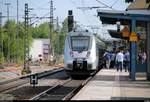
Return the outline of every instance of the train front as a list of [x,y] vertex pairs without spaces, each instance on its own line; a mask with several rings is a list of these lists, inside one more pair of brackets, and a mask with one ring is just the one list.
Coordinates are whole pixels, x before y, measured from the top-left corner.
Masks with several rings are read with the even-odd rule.
[[93,68],[94,64],[93,63],[95,62],[96,58],[95,59],[94,54],[92,48],[93,46],[94,48],[92,41],[93,43],[93,37],[90,33],[86,32],[73,32],[69,34],[66,39],[65,44],[64,57],[65,69],[67,73],[68,74],[73,77],[73,76],[86,75],[84,76],[90,75],[91,72],[94,72],[92,71],[96,69],[94,69]]

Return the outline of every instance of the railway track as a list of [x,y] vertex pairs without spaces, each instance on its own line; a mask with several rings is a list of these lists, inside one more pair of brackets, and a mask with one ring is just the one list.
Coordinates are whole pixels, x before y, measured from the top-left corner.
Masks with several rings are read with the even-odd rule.
[[[1,95],[6,97],[2,98],[0,97],[1,99],[8,100],[69,100],[90,80],[91,80],[94,75],[93,73],[89,78],[88,78],[85,80],[74,80],[70,78],[66,75],[65,71],[61,69],[58,70],[60,71],[56,70],[51,72],[51,76],[50,74],[47,74],[39,76],[40,77],[43,79],[39,80],[39,84],[38,85],[34,87],[29,84],[29,81],[28,84],[25,84],[16,88],[14,88],[10,90],[4,91],[6,92],[0,93],[0,96]],[[48,77],[43,77],[46,76]]]
[[61,70],[53,71],[53,74],[49,75],[48,75],[45,77],[44,77],[39,80],[39,84],[34,87],[30,85],[30,83],[25,84],[9,90],[7,90],[2,93],[0,93],[0,99],[5,100],[26,100],[30,99],[30,98],[35,96],[40,93],[56,85],[59,83],[63,83],[64,81],[68,80],[68,77],[64,71],[65,70],[59,69]]
[[79,92],[81,88],[85,86],[93,77],[98,71],[97,71],[90,76],[90,77],[85,80],[77,80],[69,79],[64,82],[65,83],[59,84],[58,84],[50,88],[43,92],[42,92],[35,96],[29,99],[30,100],[69,100]]
[[87,79],[85,80],[74,80],[70,79],[66,80],[63,84],[59,84],[52,87],[41,93],[40,93],[37,95],[29,99],[30,100],[69,100],[75,95],[76,95],[77,92],[85,85],[86,85],[86,84],[90,79],[91,81],[92,76]]
[[[38,73],[36,73],[28,75],[22,77],[16,78],[12,80],[10,80],[3,82],[0,83],[0,93],[5,92],[3,91],[11,90],[12,89],[20,86],[26,84],[30,82],[30,76],[36,74]],[[47,71],[46,71],[39,73],[38,74],[38,78],[40,79],[49,75],[55,74],[56,73],[60,71],[61,71],[65,70],[62,68],[58,68],[53,70]]]

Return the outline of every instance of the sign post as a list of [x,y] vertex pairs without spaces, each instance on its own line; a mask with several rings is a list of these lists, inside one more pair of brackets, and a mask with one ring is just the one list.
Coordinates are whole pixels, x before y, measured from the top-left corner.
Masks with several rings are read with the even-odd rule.
[[129,38],[130,42],[131,46],[130,44],[131,48],[130,46],[131,50],[130,49],[131,58],[130,56],[131,60],[131,67],[130,65],[131,69],[130,70],[131,80],[134,80],[132,81],[136,80],[136,59],[137,47],[136,43],[138,39],[137,40],[137,36],[135,32],[136,32],[136,20],[134,19],[132,19],[132,25],[131,29],[132,33],[131,32],[130,39]]
[[34,88],[37,83],[38,85],[38,74],[33,74],[35,75],[31,75],[30,78],[30,84],[34,85],[33,86]]

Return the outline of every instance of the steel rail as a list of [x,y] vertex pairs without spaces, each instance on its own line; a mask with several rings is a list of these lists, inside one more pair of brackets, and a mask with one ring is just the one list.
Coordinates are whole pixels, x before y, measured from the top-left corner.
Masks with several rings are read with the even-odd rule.
[[[11,82],[19,81],[19,79],[23,79],[28,78],[32,75],[38,74],[38,78],[40,78],[40,79],[47,76],[54,74],[61,71],[65,71],[63,70],[65,69],[61,68],[62,69],[58,68],[53,70],[47,71],[45,71],[40,73],[36,73],[25,76],[18,78],[15,79],[10,81],[7,81],[7,83],[5,82],[4,84],[0,84],[0,87],[2,85],[3,87],[6,83],[6,85],[10,83],[11,85]],[[25,84],[29,83],[29,80],[25,80],[19,84],[18,82],[16,85],[13,85],[2,89],[0,89],[0,92],[6,91],[14,88]],[[17,84],[18,84],[18,85],[17,86]]]
[[66,80],[64,83],[61,84],[58,84],[48,89],[43,92],[42,92],[35,96],[29,99],[30,100],[37,100],[41,98],[42,96],[46,95],[47,92],[52,91],[57,88],[58,88],[67,83],[71,81],[71,79]]

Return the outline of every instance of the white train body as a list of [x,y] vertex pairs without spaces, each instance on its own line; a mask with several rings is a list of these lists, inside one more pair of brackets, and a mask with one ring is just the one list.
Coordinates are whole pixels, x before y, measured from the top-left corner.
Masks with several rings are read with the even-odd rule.
[[67,73],[72,76],[73,75],[84,75],[88,74],[88,75],[92,72],[99,69],[98,68],[98,67],[100,63],[100,55],[101,57],[104,52],[105,48],[105,43],[100,40],[92,33],[85,31],[71,31],[67,36],[65,41],[64,56],[64,67]]

